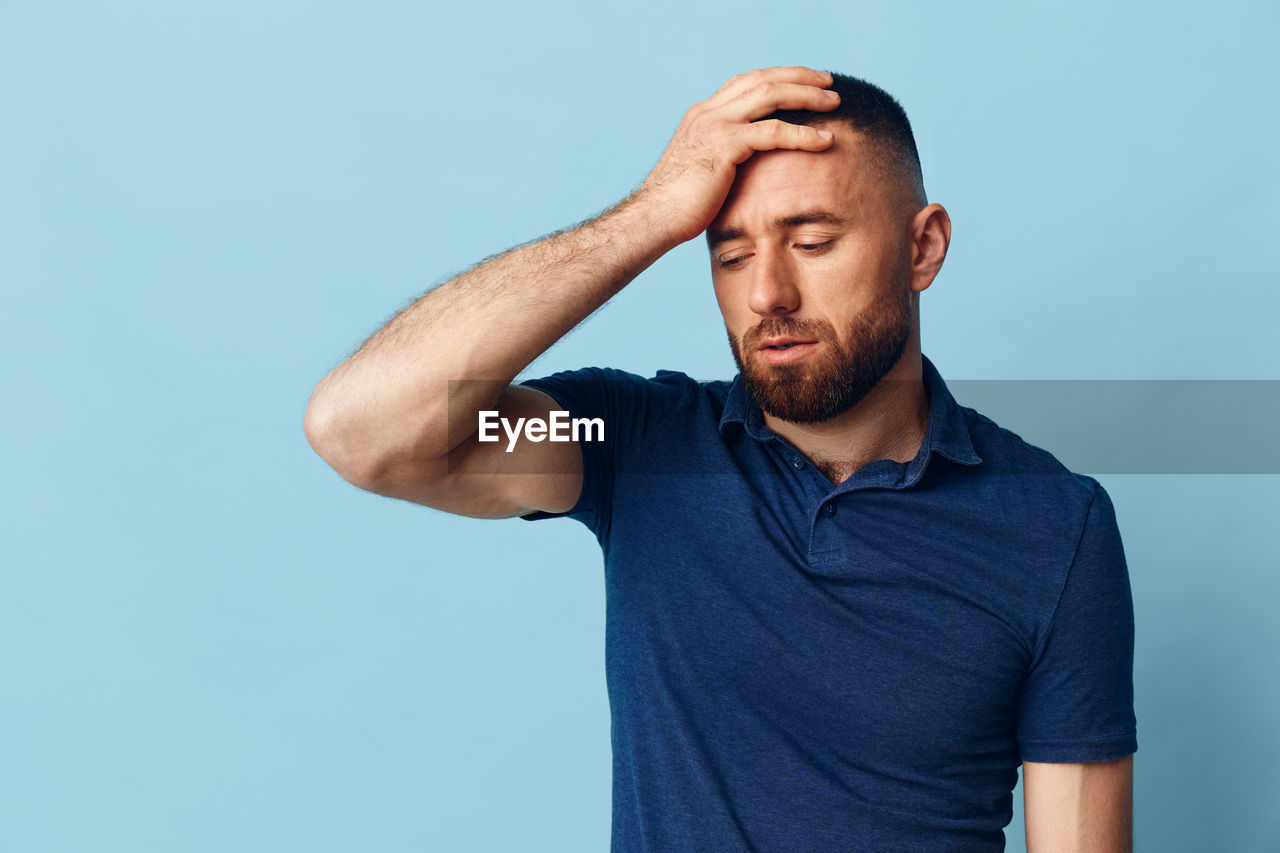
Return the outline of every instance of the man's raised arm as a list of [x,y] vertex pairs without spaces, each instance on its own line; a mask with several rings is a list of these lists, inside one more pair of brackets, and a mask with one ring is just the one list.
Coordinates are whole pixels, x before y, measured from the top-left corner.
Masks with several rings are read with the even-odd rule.
[[582,484],[581,450],[576,442],[519,442],[509,454],[503,442],[478,442],[479,412],[496,410],[501,418],[546,417],[556,404],[546,393],[509,384],[520,371],[671,248],[699,235],[714,218],[730,189],[738,165],[756,151],[780,148],[823,150],[831,144],[830,136],[812,127],[757,119],[778,109],[831,110],[839,101],[823,91],[831,76],[807,67],[764,69],[733,77],[709,99],[689,108],[654,170],[636,191],[605,213],[576,227],[504,253],[433,289],[397,316],[315,386],[303,424],[311,447],[343,477],[360,488],[475,517],[506,517],[536,510],[565,511],[576,503]]

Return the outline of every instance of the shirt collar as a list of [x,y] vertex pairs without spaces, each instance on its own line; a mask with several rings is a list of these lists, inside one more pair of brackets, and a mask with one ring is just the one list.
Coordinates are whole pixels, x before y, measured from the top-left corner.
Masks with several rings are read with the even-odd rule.
[[[981,457],[976,453],[964,414],[932,362],[922,354],[922,376],[929,394],[929,422],[920,453],[908,466],[922,470],[932,454],[936,452],[957,463],[971,465],[982,463]],[[750,436],[762,442],[781,438],[765,424],[762,412],[748,392],[739,373],[731,384],[719,426],[722,436],[729,423],[740,423]]]

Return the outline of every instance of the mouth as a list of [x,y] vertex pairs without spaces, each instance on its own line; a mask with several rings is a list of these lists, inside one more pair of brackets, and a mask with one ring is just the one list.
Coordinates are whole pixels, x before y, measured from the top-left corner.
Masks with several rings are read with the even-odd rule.
[[806,357],[816,350],[819,345],[818,341],[784,338],[764,341],[758,349],[761,359],[770,364],[782,364],[798,360]]

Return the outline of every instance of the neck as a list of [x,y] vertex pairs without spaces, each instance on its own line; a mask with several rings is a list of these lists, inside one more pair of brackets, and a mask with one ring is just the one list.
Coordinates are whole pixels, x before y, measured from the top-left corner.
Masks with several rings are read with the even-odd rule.
[[919,349],[905,352],[892,369],[854,406],[831,419],[814,424],[800,424],[784,421],[764,412],[765,424],[800,450],[835,484],[841,483],[866,464],[884,459],[904,463],[913,460],[922,445],[929,421],[929,396],[923,381],[923,366]]

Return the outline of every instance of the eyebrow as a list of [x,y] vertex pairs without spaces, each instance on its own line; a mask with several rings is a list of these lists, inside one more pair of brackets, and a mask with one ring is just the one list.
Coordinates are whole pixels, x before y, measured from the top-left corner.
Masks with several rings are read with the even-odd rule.
[[[806,224],[826,224],[839,227],[847,225],[849,220],[834,213],[819,208],[779,217],[771,223],[773,229],[780,230]],[[743,228],[733,226],[722,229],[707,228],[706,235],[709,249],[713,249],[722,243],[743,237],[747,234]]]

